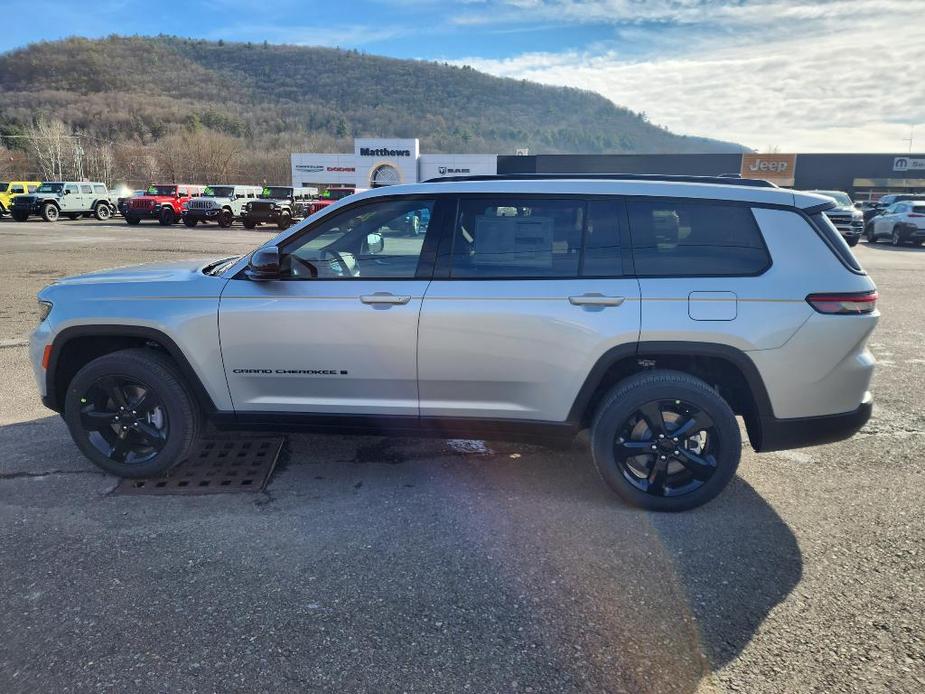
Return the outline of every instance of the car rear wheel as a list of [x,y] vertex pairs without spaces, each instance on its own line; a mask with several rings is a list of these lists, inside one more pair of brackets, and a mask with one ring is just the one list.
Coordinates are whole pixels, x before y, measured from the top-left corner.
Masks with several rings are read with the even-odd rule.
[[107,354],[90,362],[77,373],[69,385],[65,401],[64,417],[74,441],[85,456],[102,469],[122,477],[149,477],[163,474],[187,457],[198,435],[201,415],[191,394],[183,384],[173,364],[168,358],[152,349],[130,349]]
[[227,228],[231,227],[234,219],[233,213],[229,210],[223,210],[218,214],[218,222],[219,226],[223,228]]
[[741,454],[741,438],[737,421],[728,403],[703,381],[686,373],[667,370],[654,370],[634,375],[617,384],[603,400],[596,413],[591,431],[592,452],[597,469],[608,486],[629,504],[649,510],[666,511],[681,511],[702,505],[720,493],[736,473]]
[[93,215],[97,220],[102,221],[106,221],[110,219],[112,215],[112,211],[110,207],[104,203],[100,203],[95,207]]
[[47,203],[42,207],[41,216],[47,222],[54,222],[58,220],[60,212],[57,206],[51,203]]

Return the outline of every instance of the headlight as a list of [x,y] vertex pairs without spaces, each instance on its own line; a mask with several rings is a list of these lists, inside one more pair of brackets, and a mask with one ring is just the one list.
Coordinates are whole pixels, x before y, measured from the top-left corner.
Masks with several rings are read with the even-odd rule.
[[39,309],[39,321],[40,323],[46,320],[52,309],[53,303],[46,301],[40,300],[38,301]]

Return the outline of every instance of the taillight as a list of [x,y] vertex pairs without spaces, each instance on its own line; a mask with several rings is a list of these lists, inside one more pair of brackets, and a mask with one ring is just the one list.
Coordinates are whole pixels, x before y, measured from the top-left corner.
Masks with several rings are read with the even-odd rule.
[[879,297],[876,291],[859,293],[828,293],[812,294],[806,297],[806,301],[818,312],[825,314],[855,315],[872,313],[876,308],[876,303]]

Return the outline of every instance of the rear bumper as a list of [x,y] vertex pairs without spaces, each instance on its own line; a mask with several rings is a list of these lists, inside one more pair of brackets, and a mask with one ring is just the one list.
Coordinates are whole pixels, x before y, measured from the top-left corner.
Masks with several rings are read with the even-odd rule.
[[826,444],[846,439],[858,432],[870,418],[873,407],[873,401],[870,392],[866,392],[860,406],[853,411],[837,414],[812,417],[790,418],[782,419],[764,416],[760,418],[760,440],[757,446],[751,441],[756,451],[767,452]]

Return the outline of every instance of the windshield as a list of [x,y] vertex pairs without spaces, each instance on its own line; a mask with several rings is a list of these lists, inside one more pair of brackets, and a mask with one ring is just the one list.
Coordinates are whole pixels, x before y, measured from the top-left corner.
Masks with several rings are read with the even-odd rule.
[[204,197],[229,198],[233,196],[234,190],[234,186],[210,186],[205,188],[201,196]]
[[146,195],[159,196],[170,196],[175,195],[178,186],[150,185],[146,191]]
[[279,199],[288,198],[292,196],[293,187],[264,187],[260,197],[267,198],[274,198]]
[[41,193],[61,193],[63,189],[64,185],[63,183],[44,183],[39,186],[36,192]]
[[846,193],[839,191],[815,191],[816,193],[833,198],[839,206],[846,207],[852,206],[853,204],[850,198]]

